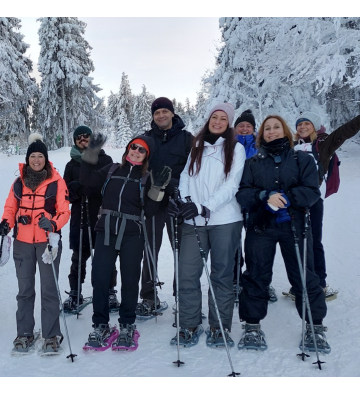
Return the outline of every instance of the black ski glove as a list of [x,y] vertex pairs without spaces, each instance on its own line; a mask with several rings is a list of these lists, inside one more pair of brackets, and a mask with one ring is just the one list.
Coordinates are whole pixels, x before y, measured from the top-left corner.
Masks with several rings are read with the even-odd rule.
[[54,227],[52,222],[47,218],[45,217],[43,217],[39,220],[38,224],[40,228],[46,231],[52,232],[54,231]]
[[194,218],[199,215],[198,209],[195,203],[191,202],[185,202],[187,203],[183,203],[180,208],[179,213],[185,220],[189,220]]
[[179,206],[175,200],[174,199],[170,199],[169,201],[168,208],[168,214],[172,217],[180,216],[179,215],[180,211]]
[[4,236],[8,234],[10,230],[9,224],[8,223],[6,219],[4,219],[0,224],[0,236]]
[[151,183],[151,187],[148,193],[148,197],[153,200],[158,202],[162,200],[164,196],[164,190],[170,181],[171,177],[171,173],[172,171],[170,167],[166,166],[164,166],[164,168],[156,174],[154,179],[152,171],[150,173]]
[[106,141],[107,137],[101,134],[95,135],[97,136],[91,135],[91,137],[90,142],[88,147],[87,147],[82,155],[82,160],[87,163],[94,164],[98,163],[98,156],[102,148]]

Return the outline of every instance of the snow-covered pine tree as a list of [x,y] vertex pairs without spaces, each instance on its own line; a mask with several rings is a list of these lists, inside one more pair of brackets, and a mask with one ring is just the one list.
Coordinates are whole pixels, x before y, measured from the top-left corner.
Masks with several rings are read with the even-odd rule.
[[[130,128],[132,128],[133,120],[133,112],[134,98],[130,86],[129,80],[127,75],[123,71],[120,86],[118,94],[118,100],[117,104],[116,117],[120,120],[119,116],[122,110],[127,118]],[[116,127],[119,128],[119,124],[117,124]]]
[[134,135],[142,134],[151,128],[152,115],[151,114],[151,103],[155,100],[155,96],[147,92],[145,84],[142,87],[142,92],[138,95],[135,96],[133,111],[133,125]]
[[128,142],[132,139],[133,135],[133,133],[130,127],[130,125],[124,109],[121,109],[116,119],[116,122],[117,128],[114,132],[112,137],[112,141],[113,147],[118,148],[120,148],[125,147]]
[[39,60],[39,71],[42,77],[41,86],[41,94],[39,102],[39,115],[45,139],[50,147],[54,147],[57,135],[63,135],[65,147],[69,145],[69,139],[75,127],[82,124],[86,124],[93,128],[101,127],[106,119],[96,111],[96,107],[99,103],[96,93],[102,89],[93,83],[93,78],[88,75],[95,69],[90,56],[90,50],[92,49],[84,37],[86,24],[75,17],[47,17],[39,19],[41,23],[39,34],[41,49]]
[[21,23],[20,19],[11,17],[0,17],[0,123],[0,139],[5,141],[5,146],[10,141],[15,144],[20,145],[22,140],[26,141],[30,130],[29,110],[33,100],[39,91],[34,78],[29,77],[32,70],[32,61],[24,55],[29,45],[23,42],[23,36],[19,31],[21,27]]

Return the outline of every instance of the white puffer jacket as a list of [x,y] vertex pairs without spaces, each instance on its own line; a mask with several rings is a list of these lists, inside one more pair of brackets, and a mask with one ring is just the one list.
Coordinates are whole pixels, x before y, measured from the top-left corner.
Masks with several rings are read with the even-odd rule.
[[[198,213],[202,211],[201,204],[210,210],[210,218],[207,225],[222,225],[242,221],[243,217],[241,212],[241,208],[235,197],[239,187],[246,157],[244,147],[239,143],[235,144],[235,149],[232,167],[228,176],[225,180],[223,146],[225,139],[220,137],[213,146],[205,141],[200,172],[196,175],[189,176],[189,166],[191,159],[191,155],[188,156],[187,163],[180,177],[179,189],[181,198],[190,196],[192,201],[198,206]],[[197,226],[205,226],[205,218],[199,215],[195,218]],[[192,220],[184,222],[192,225]]]

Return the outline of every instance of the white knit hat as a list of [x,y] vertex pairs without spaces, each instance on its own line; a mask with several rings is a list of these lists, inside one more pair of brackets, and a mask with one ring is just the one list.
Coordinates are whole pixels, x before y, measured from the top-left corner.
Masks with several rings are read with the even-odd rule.
[[235,114],[235,110],[233,105],[230,103],[219,103],[212,107],[211,111],[210,109],[209,120],[211,116],[215,111],[222,111],[226,113],[228,118],[229,123],[229,127],[232,127],[234,119]]
[[321,119],[319,115],[308,111],[305,112],[304,111],[296,121],[296,129],[298,125],[298,124],[304,121],[309,121],[314,125],[315,131],[316,131],[320,130],[321,126]]

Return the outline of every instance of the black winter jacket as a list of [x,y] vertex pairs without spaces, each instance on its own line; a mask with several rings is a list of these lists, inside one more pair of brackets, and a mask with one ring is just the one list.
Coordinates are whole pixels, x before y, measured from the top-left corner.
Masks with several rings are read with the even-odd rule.
[[281,162],[275,164],[275,160],[264,147],[260,147],[258,153],[250,159],[246,160],[243,174],[239,190],[237,194],[237,201],[248,213],[247,228],[256,225],[259,220],[265,225],[273,219],[274,215],[264,208],[266,202],[261,201],[259,195],[261,191],[283,191],[289,199],[290,203],[289,211],[299,218],[303,216],[304,208],[312,206],[320,197],[320,193],[318,183],[317,169],[313,158],[305,152],[296,152],[287,145],[279,154]]
[[[172,192],[174,187],[178,185],[181,173],[185,167],[192,143],[193,137],[191,133],[183,129],[185,126],[181,118],[176,113],[173,118],[173,124],[171,129],[167,130],[160,130],[154,121],[151,122],[152,129],[144,134],[150,136],[154,139],[156,147],[155,153],[151,156],[149,164],[149,170],[152,170],[154,175],[158,172],[162,170],[165,165],[170,167],[172,170],[172,179],[165,191],[170,195]],[[168,199],[163,199],[164,203],[167,203]]]
[[[112,177],[124,177],[130,180],[126,180],[119,178],[111,178],[107,183],[104,192],[102,203],[102,208],[132,215],[140,216],[142,208],[139,183],[131,180],[140,180],[142,176],[141,171],[141,166],[133,165],[127,161],[123,167],[119,166],[112,174]],[[80,177],[80,182],[86,185],[91,185],[97,187],[102,187],[106,181],[111,165],[108,165],[99,170],[95,170],[93,165],[83,162],[81,166]],[[147,194],[151,186],[151,180],[148,176],[146,183],[144,194],[144,206],[145,216],[148,218],[155,214],[161,202],[156,202],[150,199]],[[126,225],[125,232],[141,232],[141,221],[127,220]],[[122,219],[110,216],[110,234],[118,234]],[[105,214],[102,214],[95,227],[95,231],[105,231]]]
[[[94,244],[95,234],[94,230],[97,219],[98,212],[102,202],[101,187],[85,186],[79,181],[80,175],[80,168],[81,164],[72,158],[66,165],[63,177],[68,187],[71,206],[70,231],[70,249],[79,250],[81,214],[81,199],[86,196],[88,197],[90,222],[92,233],[92,240]],[[98,163],[93,167],[96,169],[100,169],[109,164],[113,163],[112,159],[109,155],[105,154],[104,150],[100,150]],[[85,247],[89,246],[87,221],[86,212],[84,208],[83,227],[83,242]]]

